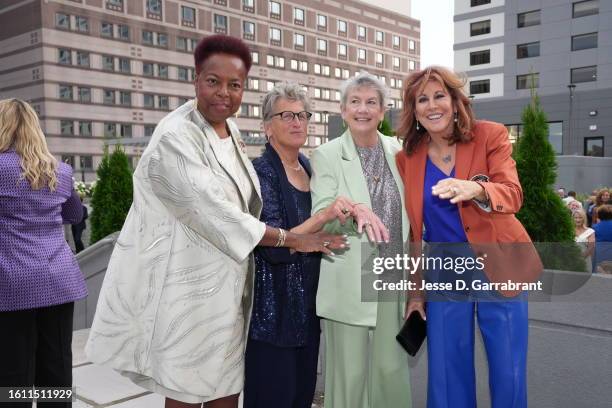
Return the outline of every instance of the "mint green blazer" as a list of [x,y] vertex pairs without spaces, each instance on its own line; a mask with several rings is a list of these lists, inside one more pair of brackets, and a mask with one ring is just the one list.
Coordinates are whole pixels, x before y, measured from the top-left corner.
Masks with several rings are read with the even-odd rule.
[[[366,260],[374,253],[378,251],[375,245],[370,244],[365,233],[358,234],[350,219],[344,226],[337,220],[329,223],[323,228],[330,233],[347,234],[351,249],[337,252],[335,256],[323,256],[321,263],[320,276],[316,300],[317,314],[322,317],[348,324],[376,327],[377,302],[361,302],[361,273],[372,273],[371,266],[361,266],[362,260]],[[311,156],[312,176],[310,186],[312,198],[312,214],[325,208],[339,196],[344,196],[357,203],[366,203],[371,209],[371,202],[366,181],[355,145],[349,129],[343,135],[317,148]],[[402,201],[396,204],[402,208],[402,236],[405,244],[408,240],[409,224],[405,209],[403,184],[396,166],[395,154],[402,149],[397,139],[377,133],[385,153],[385,157],[395,180]]]

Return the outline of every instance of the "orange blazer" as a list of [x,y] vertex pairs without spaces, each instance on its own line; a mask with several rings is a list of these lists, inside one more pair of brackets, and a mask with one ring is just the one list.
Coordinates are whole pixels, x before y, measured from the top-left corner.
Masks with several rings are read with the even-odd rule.
[[[542,271],[542,264],[526,230],[514,215],[521,207],[523,197],[515,162],[511,157],[512,149],[505,126],[497,123],[485,121],[476,121],[472,131],[472,141],[465,143],[458,143],[456,147],[455,178],[469,180],[477,176],[486,176],[489,182],[479,182],[483,187],[489,200],[491,211],[487,212],[472,201],[459,202],[459,213],[468,241],[480,257],[485,251],[485,271],[490,282],[531,282],[537,279]],[[396,155],[396,162],[405,187],[405,203],[411,228],[411,242],[421,242],[423,230],[423,191],[428,144],[423,141],[409,157],[403,150]],[[506,296],[513,296],[521,291],[500,291]],[[499,243],[519,243],[515,245],[499,245]]]

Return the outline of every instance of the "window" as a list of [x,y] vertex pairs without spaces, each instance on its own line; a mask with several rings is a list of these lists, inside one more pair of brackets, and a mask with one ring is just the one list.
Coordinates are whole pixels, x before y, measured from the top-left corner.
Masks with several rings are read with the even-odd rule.
[[91,136],[92,134],[92,122],[88,121],[80,121],[79,124],[79,134],[82,136]]
[[157,45],[161,47],[167,48],[168,46],[168,35],[164,33],[157,33]]
[[259,81],[258,79],[248,78],[247,83],[247,85],[248,89],[253,90],[259,90]]
[[270,40],[274,42],[280,43],[281,39],[281,30],[277,28],[270,28],[269,31]]
[[177,50],[184,51],[188,51],[188,39],[184,37],[177,37],[176,40],[176,46]]
[[127,41],[129,41],[129,26],[125,25],[118,25],[118,35],[119,39]]
[[76,53],[76,63],[78,66],[85,67],[90,67],[90,55],[88,52],[78,51]]
[[72,53],[70,49],[66,49],[60,48],[58,51],[58,62],[59,64],[70,65],[72,64]]
[[84,155],[80,156],[80,168],[83,169],[93,169],[93,161],[92,156],[82,156]]
[[398,48],[400,47],[400,36],[396,35],[393,35],[392,38],[392,43],[393,47]]
[[116,137],[116,126],[118,126],[114,123],[104,123],[104,137],[112,137],[112,138]]
[[162,9],[162,4],[161,0],[147,0],[146,7],[147,5],[147,12],[151,14],[160,15],[161,15]]
[[394,70],[395,69],[400,69],[400,58],[394,56],[392,60]]
[[106,37],[112,38],[114,36],[113,29],[113,24],[105,22],[102,22],[101,25],[101,36]]
[[131,92],[127,91],[120,91],[119,94],[119,104],[125,106],[130,106],[131,104]]
[[384,61],[384,57],[382,53],[377,53],[379,52],[375,53],[375,60],[377,65],[383,65]]
[[303,34],[294,33],[294,46],[298,47],[303,48],[305,43],[305,38]]
[[226,32],[227,30],[227,16],[223,15],[215,14],[214,17],[214,24],[215,32]]
[[549,131],[548,140],[552,146],[556,154],[563,154],[563,122],[548,122],[549,127]]
[[584,155],[587,156],[604,157],[604,137],[586,137],[584,140]]
[[375,36],[376,42],[380,44],[384,43],[384,33],[381,31],[376,30]]
[[143,62],[143,75],[146,76],[154,76],[154,64],[152,63]]
[[470,24],[470,35],[473,36],[488,34],[491,32],[491,21],[489,20],[484,20],[486,21],[475,22]]
[[517,59],[520,59],[540,56],[540,44],[541,43],[537,42],[522,44],[517,45]]
[[479,6],[481,5],[490,4],[491,2],[491,0],[471,0],[470,4],[472,8],[473,7]]
[[72,101],[73,97],[73,90],[71,85],[61,84],[59,86],[59,98],[63,100],[68,100]]
[[540,10],[534,10],[536,11],[527,12],[518,14],[518,20],[517,22],[518,28],[527,27],[541,24],[540,23]]
[[104,89],[103,92],[103,103],[106,104],[110,105],[115,104],[115,92],[114,90]]
[[158,64],[158,77],[160,78],[167,79],[168,77],[168,65],[164,65],[160,64],[159,66]]
[[61,159],[62,162],[67,164],[74,168],[75,160],[73,155],[63,155],[62,154]]
[[79,87],[78,90],[78,97],[80,102],[86,103],[90,103],[91,101],[91,88],[87,87]]
[[365,41],[366,37],[366,27],[364,26],[359,25],[358,28],[358,39]]
[[336,78],[340,78],[341,76],[341,69],[337,67],[336,67],[334,71],[335,72],[335,76]]
[[102,55],[102,69],[105,70],[110,71],[114,71],[114,57],[112,56],[106,55]]
[[155,106],[155,99],[153,94],[144,94],[143,97],[143,106],[147,108],[154,108]]
[[480,51],[471,52],[470,55],[470,65],[474,66],[475,65],[487,64],[490,63],[490,50],[482,50]]
[[326,28],[327,26],[327,16],[320,14],[318,14],[317,17],[317,24],[319,28]]
[[599,13],[598,0],[589,0],[587,1],[575,2],[572,6],[572,17],[577,18],[590,15],[594,15]]
[[119,72],[126,73],[130,73],[131,71],[131,67],[130,60],[127,58],[118,58],[118,66]]
[[338,32],[341,33],[346,34],[347,32],[347,22],[343,20],[339,20],[337,21],[338,27]]
[[143,30],[142,33],[142,43],[145,45],[153,45],[153,32],[145,30]]
[[120,137],[127,138],[131,138],[132,136],[132,126],[128,124],[119,124],[119,133]]
[[273,81],[266,81],[266,89],[269,93],[270,90],[271,92],[275,85],[275,82]]
[[153,135],[156,125],[144,125],[144,135],[145,137],[149,137]]
[[317,39],[317,51],[324,53],[328,52],[327,51],[327,41],[322,39]]
[[470,81],[470,94],[474,94],[472,95],[478,94],[489,93],[490,91],[490,81],[491,80],[488,79],[484,80]]
[[281,17],[281,8],[280,3],[273,1],[269,1],[269,9],[270,17],[278,19]]
[[266,59],[267,61],[267,65],[270,66],[274,66],[274,56],[270,55],[267,55]]
[[76,26],[76,30],[80,32],[89,32],[89,28],[88,19],[85,17],[80,16],[76,16],[75,18]]
[[252,60],[254,65],[255,64],[259,64],[259,53],[256,51],[252,51],[251,54]]
[[596,81],[597,77],[597,66],[586,66],[588,67],[575,68],[571,70],[571,83],[575,83],[588,82]]
[[304,10],[300,8],[294,7],[293,12],[294,21],[295,23],[303,25],[304,23]]
[[55,16],[55,25],[57,28],[66,29],[70,29],[70,15],[65,14],[61,13],[56,13]]
[[[108,0],[106,1],[107,5],[108,8],[113,9],[117,9],[120,11],[122,10],[123,6],[123,0]],[[110,7],[108,7],[108,6],[112,6]]]
[[598,33],[594,33],[584,34],[580,35],[572,36],[572,51],[574,51],[593,48],[597,48],[598,44]]
[[183,67],[178,67],[178,71],[177,76],[178,74],[178,80],[183,81],[188,81],[190,80],[189,73],[189,68]]
[[516,90],[524,89],[539,88],[539,73],[530,73],[532,74],[517,75],[516,80]]
[[341,43],[339,44],[338,45],[338,55],[342,57],[346,57],[347,55],[347,44]]
[[243,21],[243,37],[246,39],[250,40],[254,40],[255,38],[255,25],[253,22],[247,21]]
[[413,40],[409,40],[409,50],[411,51],[415,51],[416,47],[416,42]]
[[162,109],[168,110],[169,108],[169,97],[167,96],[160,95],[159,97],[158,95],[159,108]]
[[361,48],[359,48],[358,51],[358,60],[363,61],[363,63],[366,59],[366,50]]
[[344,79],[348,79],[350,76],[350,70],[348,69],[342,69],[342,78]]
[[182,21],[184,25],[195,26],[195,9],[190,7],[183,6],[181,7]]
[[416,62],[413,60],[409,60],[409,70],[413,71],[414,70],[416,69]]

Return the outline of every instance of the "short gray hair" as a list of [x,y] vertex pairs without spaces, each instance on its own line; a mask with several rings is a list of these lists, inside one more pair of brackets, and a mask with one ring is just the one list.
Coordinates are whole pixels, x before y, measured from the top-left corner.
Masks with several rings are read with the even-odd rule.
[[279,99],[285,99],[291,101],[297,101],[302,102],[306,111],[310,111],[310,101],[305,90],[297,83],[282,82],[275,85],[274,88],[265,95],[262,102],[262,115],[264,122],[270,121],[272,118],[274,106]]
[[353,77],[348,79],[342,83],[340,90],[341,96],[341,107],[346,106],[348,94],[355,89],[361,87],[369,87],[375,90],[379,96],[381,108],[385,109],[388,92],[388,90],[385,84],[375,76],[365,71],[361,71]]

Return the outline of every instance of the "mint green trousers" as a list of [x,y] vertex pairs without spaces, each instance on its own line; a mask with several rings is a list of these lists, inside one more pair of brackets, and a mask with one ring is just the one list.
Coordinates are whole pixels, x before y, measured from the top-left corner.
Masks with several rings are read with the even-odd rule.
[[401,347],[395,338],[403,323],[397,302],[379,302],[377,310],[377,327],[371,327],[350,325],[323,318],[323,327],[325,338],[325,385],[324,408],[408,408],[412,406],[408,359],[408,355]]

